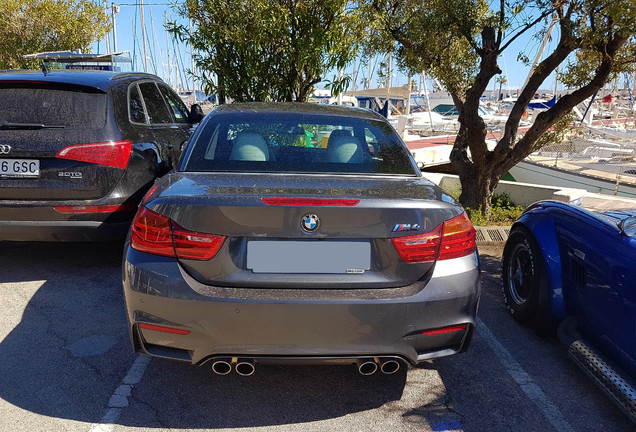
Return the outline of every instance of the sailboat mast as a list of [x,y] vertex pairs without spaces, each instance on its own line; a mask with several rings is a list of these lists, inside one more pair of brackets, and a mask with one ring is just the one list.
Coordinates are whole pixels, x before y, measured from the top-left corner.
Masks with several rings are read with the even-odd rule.
[[143,57],[144,68],[144,72],[148,72],[147,56],[146,37],[145,31],[144,12],[143,0],[139,0],[140,10],[140,15],[142,35]]
[[[154,25],[153,15],[152,12],[152,8],[150,8],[150,14],[152,34],[153,42],[153,46],[155,54],[155,64],[157,61],[156,55],[157,57],[157,51],[159,55],[159,60],[161,65],[162,75],[164,78],[166,75],[165,66],[163,60],[163,54],[158,42],[156,33],[156,29]],[[159,69],[155,67],[155,69]]]
[[[192,90],[194,97],[194,103],[198,102],[197,101],[196,90],[196,86],[195,82],[196,78],[195,64],[193,52],[193,47],[191,43],[190,46],[190,57],[191,61],[192,81]],[[189,33],[192,34],[192,21],[190,18],[189,23]]]
[[422,76],[423,86],[426,102],[427,109],[431,126],[431,130],[433,130],[434,126],[431,111],[430,101],[426,82],[426,75],[425,71],[422,71],[421,76]]
[[548,29],[538,52],[523,85],[522,90],[526,87],[531,76],[536,68],[542,57],[546,46],[549,39],[552,31],[558,20],[558,16],[554,13],[552,20]]
[[169,84],[173,87],[175,87],[172,78],[172,73],[170,59],[170,47],[168,34],[167,27],[168,29],[167,18],[167,11],[164,11],[164,23],[166,34],[166,40],[167,60],[168,80]]

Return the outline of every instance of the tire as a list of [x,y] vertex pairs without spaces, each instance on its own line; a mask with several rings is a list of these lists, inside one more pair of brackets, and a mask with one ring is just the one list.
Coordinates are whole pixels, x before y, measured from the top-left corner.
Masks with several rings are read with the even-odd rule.
[[546,336],[554,332],[555,328],[553,319],[550,310],[550,289],[546,274],[545,266],[542,254],[538,244],[531,232],[523,227],[515,227],[511,232],[504,248],[502,259],[503,263],[502,286],[504,302],[509,313],[517,322],[533,327],[541,336]]

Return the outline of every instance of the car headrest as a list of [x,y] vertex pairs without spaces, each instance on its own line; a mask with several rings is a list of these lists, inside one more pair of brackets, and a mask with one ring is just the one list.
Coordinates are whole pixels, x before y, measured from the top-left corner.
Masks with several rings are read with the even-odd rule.
[[266,143],[262,136],[257,133],[249,132],[240,133],[234,141],[234,144],[230,156],[230,160],[251,161],[269,161],[269,151]]
[[353,136],[352,131],[343,129],[337,129],[339,130],[334,130],[330,133],[327,145],[327,149],[338,137],[344,137],[342,136],[351,137]]
[[364,159],[364,153],[360,141],[356,138],[352,136],[338,136],[329,142],[328,147],[329,161],[337,163],[362,163]]

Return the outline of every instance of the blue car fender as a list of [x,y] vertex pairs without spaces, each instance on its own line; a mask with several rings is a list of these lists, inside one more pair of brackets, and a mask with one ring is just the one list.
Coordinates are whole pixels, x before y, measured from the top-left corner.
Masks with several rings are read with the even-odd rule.
[[534,236],[541,251],[546,271],[546,276],[549,284],[551,304],[551,310],[553,317],[559,320],[563,319],[567,316],[564,298],[562,272],[562,265],[559,248],[556,235],[555,227],[551,217],[547,213],[543,211],[541,206],[531,207],[516,221],[512,228],[521,225],[526,227]]

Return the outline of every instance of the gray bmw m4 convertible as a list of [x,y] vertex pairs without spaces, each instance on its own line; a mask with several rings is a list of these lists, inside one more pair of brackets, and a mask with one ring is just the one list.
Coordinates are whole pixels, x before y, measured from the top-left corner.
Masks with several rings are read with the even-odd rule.
[[250,376],[258,364],[355,364],[362,374],[393,373],[405,365],[466,351],[473,335],[480,285],[474,229],[460,205],[439,188],[424,179],[402,140],[384,118],[368,110],[294,103],[251,103],[220,106],[207,116],[187,144],[177,168],[159,180],[144,199],[134,219],[125,249],[123,283],[133,351],[210,367],[217,374],[237,373]]

